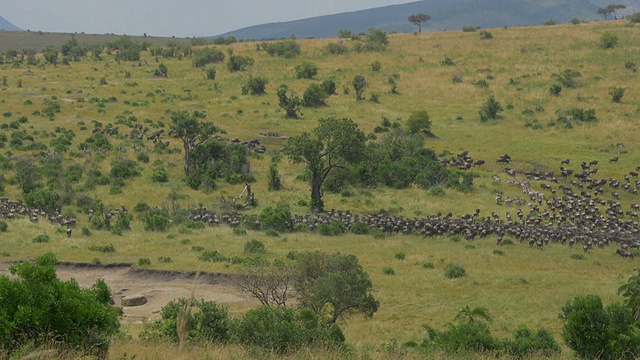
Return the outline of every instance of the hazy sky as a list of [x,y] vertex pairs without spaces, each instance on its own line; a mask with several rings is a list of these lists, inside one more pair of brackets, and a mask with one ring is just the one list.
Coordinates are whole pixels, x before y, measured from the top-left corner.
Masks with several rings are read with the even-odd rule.
[[59,0],[0,0],[0,15],[15,25],[25,30],[59,32],[111,33],[132,35],[169,36],[185,37],[198,36],[211,36],[248,26],[272,22],[295,20],[310,17],[411,2],[410,0],[241,0]]

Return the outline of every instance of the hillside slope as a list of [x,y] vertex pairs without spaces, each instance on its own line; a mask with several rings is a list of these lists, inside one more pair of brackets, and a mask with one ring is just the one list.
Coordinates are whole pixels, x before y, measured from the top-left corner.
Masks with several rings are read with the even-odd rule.
[[0,17],[0,31],[24,31],[1,16]]
[[[565,23],[574,18],[585,20],[592,20],[600,18],[596,11],[602,6],[602,1],[564,0],[560,1],[530,0],[425,0],[406,4],[396,5],[285,22],[264,24],[240,29],[219,35],[224,37],[232,35],[239,39],[269,39],[294,36],[299,38],[326,37],[335,37],[340,29],[349,29],[355,33],[366,32],[369,28],[374,27],[390,32],[414,32],[416,27],[406,20],[410,14],[427,13],[433,18],[422,26],[424,31],[440,31],[450,29],[459,29],[467,24],[485,28],[542,24],[551,18],[560,23]],[[637,8],[640,1],[630,0],[626,2],[629,9]]]

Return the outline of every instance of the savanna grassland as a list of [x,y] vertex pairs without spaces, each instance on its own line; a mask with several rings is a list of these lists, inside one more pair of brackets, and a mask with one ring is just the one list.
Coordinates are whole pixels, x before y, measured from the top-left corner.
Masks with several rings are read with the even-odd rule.
[[[0,124],[9,124],[24,116],[29,120],[17,123],[38,142],[48,144],[59,127],[76,133],[63,162],[109,172],[111,161],[120,158],[136,159],[133,140],[115,135],[108,138],[115,150],[85,154],[78,145],[90,136],[96,122],[118,126],[120,134],[130,133],[128,126],[115,124],[118,118],[132,118],[153,130],[169,129],[171,110],[199,111],[225,131],[224,138],[245,140],[258,139],[268,152],[251,156],[250,169],[256,180],[252,185],[258,205],[242,212],[257,215],[268,205],[287,204],[296,215],[308,212],[309,182],[297,179],[305,170],[283,157],[277,164],[285,188],[280,191],[267,191],[267,173],[271,160],[284,146],[288,138],[313,129],[321,117],[351,118],[368,135],[385,119],[404,125],[412,111],[427,110],[436,138],[428,138],[425,145],[443,156],[467,150],[474,159],[485,159],[487,164],[468,170],[477,174],[471,193],[445,188],[443,196],[414,186],[406,189],[349,187],[338,193],[324,191],[325,208],[347,210],[361,214],[386,212],[411,218],[451,212],[455,217],[481,209],[481,216],[514,214],[519,206],[527,213],[530,207],[495,203],[495,194],[527,199],[520,188],[493,180],[509,178],[495,159],[507,152],[513,160],[508,166],[519,171],[558,171],[561,159],[572,159],[569,167],[578,171],[580,162],[599,160],[598,178],[621,179],[640,164],[638,74],[625,63],[640,63],[640,33],[623,20],[583,24],[489,29],[494,38],[481,40],[478,32],[453,31],[417,34],[391,34],[385,52],[355,52],[339,55],[326,53],[327,44],[340,42],[350,49],[353,39],[319,39],[297,40],[303,54],[290,59],[269,56],[255,41],[214,46],[227,54],[250,56],[256,61],[244,71],[230,72],[222,63],[211,66],[217,69],[215,80],[206,80],[204,70],[193,66],[193,57],[158,58],[143,50],[140,61],[117,61],[108,53],[54,66],[43,61],[39,66],[6,62],[0,66],[0,76],[7,84],[0,87]],[[291,251],[320,250],[355,254],[373,281],[374,294],[381,308],[370,320],[357,315],[340,322],[348,341],[369,357],[384,343],[419,341],[424,336],[423,323],[439,328],[452,321],[462,305],[481,306],[489,309],[494,319],[490,326],[494,334],[507,337],[519,325],[551,328],[559,342],[562,323],[557,317],[564,301],[576,295],[597,294],[606,302],[621,301],[616,292],[637,265],[637,260],[623,259],[615,254],[615,247],[594,248],[580,260],[570,257],[583,249],[550,242],[541,251],[525,243],[497,246],[495,237],[468,241],[443,237],[423,238],[417,234],[388,236],[378,239],[365,235],[323,236],[317,233],[295,232],[271,236],[259,231],[235,232],[227,226],[187,229],[175,226],[164,232],[145,232],[139,219],[132,222],[132,230],[120,236],[96,230],[89,236],[79,230],[89,224],[76,203],[64,207],[61,212],[78,214],[78,223],[71,238],[43,219],[36,225],[25,218],[9,221],[8,232],[0,233],[1,261],[20,261],[52,250],[62,262],[137,263],[142,256],[152,259],[151,269],[234,272],[235,265],[199,261],[195,246],[229,255],[241,254],[246,240],[255,239],[264,242],[269,258],[281,258]],[[143,201],[154,207],[191,207],[201,203],[211,210],[221,209],[221,199],[239,196],[245,185],[218,181],[213,191],[191,190],[183,181],[183,156],[179,140],[166,137],[173,152],[154,153],[152,142],[143,142],[151,161],[141,165],[141,175],[128,180],[121,193],[112,193],[108,185],[83,190],[81,181],[68,190],[75,199],[83,195],[102,200],[108,208],[133,207]],[[333,78],[338,92],[327,99],[327,106],[303,109],[299,119],[287,119],[277,103],[276,88],[283,83],[301,97],[307,86]],[[549,125],[569,108],[595,109],[598,122],[574,122],[572,129]],[[500,118],[480,122],[479,109],[491,95],[505,107]],[[581,73],[574,88],[564,87],[558,97],[548,91],[567,68]],[[251,75],[267,78],[266,95],[243,95],[240,91]],[[139,341],[117,340],[111,351],[117,355],[149,352]],[[314,79],[297,79],[294,68],[306,60],[320,68]],[[443,277],[443,267],[454,262],[466,268],[466,277],[453,280]],[[365,100],[356,101],[352,81],[357,74],[366,77]],[[39,155],[40,151],[19,151],[7,144],[0,152],[12,159]],[[150,180],[158,160],[170,174],[168,183],[155,183]],[[23,198],[21,189],[8,180],[2,196],[14,200]],[[52,100],[61,106],[52,118],[33,114]],[[615,48],[603,49],[599,40],[608,31],[620,38]],[[620,190],[620,201],[626,210],[640,198]],[[221,357],[253,357],[239,349],[218,350]],[[620,103],[612,102],[610,88],[627,88]],[[116,252],[96,253],[88,247],[113,244]],[[168,78],[152,76],[161,63],[168,68]],[[44,232],[51,236],[49,243],[34,243],[31,239]],[[398,94],[391,94],[388,78],[396,73]],[[245,311],[247,304],[229,304],[233,314]],[[116,99],[99,107],[89,99]],[[173,347],[157,355],[174,359]],[[173,192],[182,195],[173,205],[168,196]],[[13,170],[1,170],[7,180],[15,176]],[[168,264],[155,261],[158,257],[172,257]],[[392,267],[396,275],[383,274],[384,267]],[[12,128],[2,128],[0,132],[10,138]],[[404,261],[393,257],[400,251],[406,255]],[[531,179],[531,187],[540,190],[539,182]],[[371,67],[375,61],[382,66],[376,71]],[[618,163],[608,163],[611,157],[619,157]],[[379,102],[368,100],[377,93]],[[434,270],[422,267],[433,262]],[[562,357],[570,357],[565,346]],[[601,198],[612,199],[607,191]]]

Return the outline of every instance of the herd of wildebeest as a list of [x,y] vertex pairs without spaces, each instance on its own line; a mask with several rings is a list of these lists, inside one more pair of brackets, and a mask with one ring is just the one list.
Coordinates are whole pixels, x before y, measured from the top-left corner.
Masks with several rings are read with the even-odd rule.
[[[358,214],[351,211],[338,211],[332,208],[329,212],[293,215],[290,226],[298,230],[303,228],[312,231],[322,225],[340,221],[348,232],[356,223],[365,223],[381,232],[388,234],[418,234],[424,237],[449,237],[456,236],[472,241],[494,235],[498,246],[506,240],[528,244],[532,248],[543,250],[549,242],[563,244],[588,252],[595,248],[615,248],[615,253],[622,257],[634,259],[632,249],[640,248],[639,204],[633,203],[623,206],[619,200],[622,190],[636,196],[639,188],[638,168],[621,178],[597,179],[599,161],[581,162],[579,171],[569,169],[571,159],[562,159],[559,165],[559,178],[555,172],[531,171],[507,167],[493,177],[498,189],[495,199],[497,205],[504,207],[504,216],[495,212],[485,213],[479,208],[472,213],[459,215],[438,213],[428,216],[411,218],[383,213],[375,214]],[[20,216],[27,217],[34,223],[40,218],[46,218],[52,223],[65,227],[67,236],[71,236],[76,219],[63,217],[59,211],[48,213],[28,206],[22,202],[1,198],[0,203],[0,218],[12,219]],[[227,225],[234,227],[241,226],[250,218],[235,210],[217,213],[200,204],[189,209],[189,218],[194,221],[201,221],[211,226]],[[483,160],[474,160],[465,152],[440,160],[443,165],[469,170],[473,167],[485,165]],[[129,212],[125,207],[106,211],[103,217],[107,220],[121,212]],[[508,153],[497,158],[496,163],[508,165],[512,160]],[[505,196],[505,187],[511,187],[509,193],[522,192],[519,196]],[[251,228],[260,228],[259,221],[253,216]],[[609,160],[610,166],[617,166],[618,156]],[[88,212],[89,220],[95,214]]]

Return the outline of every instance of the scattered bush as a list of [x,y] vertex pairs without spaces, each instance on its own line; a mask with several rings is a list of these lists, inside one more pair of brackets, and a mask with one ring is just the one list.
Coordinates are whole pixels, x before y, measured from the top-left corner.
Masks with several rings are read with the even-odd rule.
[[328,223],[320,224],[317,228],[320,234],[326,236],[334,236],[339,235],[345,232],[346,230],[345,226],[344,225],[341,221],[334,221],[330,223]]
[[422,133],[422,132],[430,130],[432,124],[431,123],[429,115],[427,111],[423,110],[419,111],[413,111],[410,115],[407,121],[407,127],[408,131],[412,134]]
[[48,243],[50,240],[51,239],[49,235],[47,234],[40,234],[33,238],[32,241],[34,243]]
[[376,60],[370,64],[372,72],[377,72],[381,71],[382,67],[382,63],[378,60]]
[[448,264],[447,264],[444,270],[445,277],[449,278],[450,279],[458,278],[462,277],[466,275],[466,273],[465,269],[461,266],[456,264],[450,263]]
[[367,82],[364,76],[360,75],[356,75],[353,80],[352,83],[353,87],[356,92],[356,100],[363,100],[364,98],[363,93],[364,95],[364,90],[367,85]]
[[492,33],[486,30],[481,30],[479,34],[481,40],[492,39],[493,37]]
[[142,219],[144,223],[144,229],[147,231],[163,231],[167,230],[170,225],[170,219],[168,214],[166,211],[157,209],[151,209],[143,213]]
[[366,235],[370,234],[373,229],[371,226],[364,222],[355,222],[357,223],[353,224],[350,230],[352,233],[360,235]]
[[163,263],[170,263],[172,262],[172,258],[167,256],[161,256],[158,258],[158,262]]
[[292,216],[289,208],[285,206],[278,206],[274,207],[270,206],[261,211],[259,218],[262,229],[273,229],[280,232],[291,230],[292,226]]
[[[201,261],[212,262],[225,262],[229,261],[229,258],[224,256],[216,250],[211,250],[213,251],[205,251],[197,258]],[[199,251],[201,250],[197,250],[195,251]]]
[[99,245],[93,245],[88,248],[90,251],[94,251],[104,253],[111,253],[116,251],[115,247],[111,244],[107,245],[103,245],[105,246]]
[[550,95],[555,96],[559,96],[562,90],[562,86],[558,84],[552,84],[549,89],[549,91]]
[[321,87],[327,95],[332,95],[336,94],[336,85],[334,81],[330,79],[326,79],[328,80],[323,81],[321,85],[320,84]]
[[0,220],[0,232],[7,232],[8,230],[8,223],[4,220]]
[[266,93],[266,85],[269,81],[264,77],[256,77],[250,76],[246,84],[242,88],[242,94],[245,95],[249,94],[252,95],[262,95]]
[[620,103],[622,98],[625,94],[626,88],[622,87],[613,87],[609,89],[609,94],[612,98],[612,101],[616,103]]
[[272,163],[269,168],[268,173],[268,191],[276,191],[281,190],[283,186],[280,177],[276,163]]
[[492,94],[483,105],[479,111],[480,117],[481,122],[485,122],[491,119],[499,119],[500,117],[499,112],[503,110],[502,105],[497,101]]
[[138,265],[141,266],[151,265],[151,260],[149,258],[145,257],[138,259]]
[[248,311],[233,330],[233,338],[241,344],[258,347],[281,354],[306,346],[335,346],[344,342],[345,338],[343,332],[337,324],[329,324],[322,318],[311,310],[305,309],[299,310],[287,307],[274,307],[262,306]]
[[310,62],[306,61],[301,64],[297,65],[295,68],[296,75],[298,79],[312,79],[317,75],[318,71],[318,66]]
[[498,249],[494,249],[493,252],[494,255],[499,255],[501,256],[505,255],[505,251],[503,250]]
[[327,99],[328,95],[324,90],[322,86],[317,84],[310,84],[303,94],[303,100],[304,106],[309,107],[317,107],[321,106],[326,105],[325,100]]
[[265,245],[260,241],[253,239],[245,243],[243,252],[246,254],[262,254],[266,253]]
[[627,70],[634,72],[634,73],[637,72],[637,66],[634,62],[630,61],[625,61],[624,68]]
[[383,269],[383,273],[386,275],[395,275],[395,272],[393,268],[389,267],[384,267]]
[[586,258],[584,254],[576,253],[577,254],[572,254],[571,253],[570,258],[577,260],[586,260]]
[[433,263],[431,262],[427,262],[422,264],[423,268],[428,269],[434,269],[435,267]]
[[250,57],[246,56],[230,56],[229,61],[228,59],[227,67],[230,72],[234,72],[243,71],[247,69],[251,65],[254,63],[254,59]]
[[167,339],[178,343],[180,336],[179,331],[184,331],[185,340],[191,343],[198,343],[215,342],[224,343],[230,339],[231,320],[226,309],[212,301],[207,301],[203,299],[195,300],[183,298],[170,301],[161,311],[161,319],[153,323],[145,328],[140,335],[144,339],[156,340]]
[[151,177],[151,181],[155,183],[165,183],[169,181],[169,175],[167,171],[162,167],[158,167],[160,168],[155,168],[153,172]]
[[603,49],[609,49],[613,48],[617,46],[619,40],[618,36],[614,33],[610,32],[606,32],[601,35],[599,42],[599,46]]
[[463,26],[462,29],[463,32],[474,32],[480,29],[480,27],[478,26],[474,26],[466,25],[468,26]]
[[404,252],[399,252],[394,255],[394,258],[400,260],[405,260],[406,256]]
[[263,43],[261,48],[265,49],[268,54],[272,56],[278,56],[286,58],[293,58],[301,54],[301,47],[296,41],[292,40],[286,40],[270,43]]

